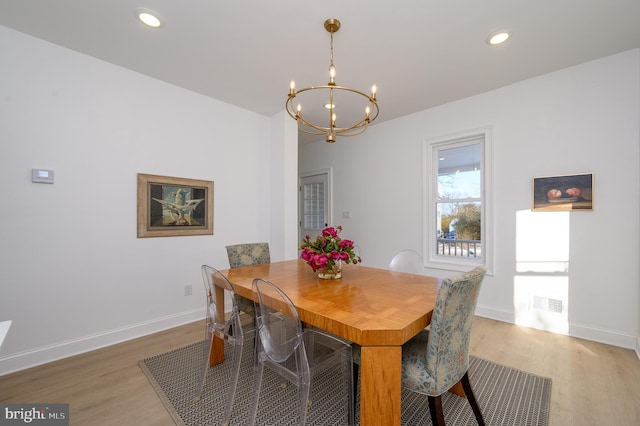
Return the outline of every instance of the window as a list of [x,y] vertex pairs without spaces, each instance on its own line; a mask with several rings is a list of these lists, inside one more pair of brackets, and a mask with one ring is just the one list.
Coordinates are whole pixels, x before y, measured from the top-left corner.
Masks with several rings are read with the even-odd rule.
[[488,143],[488,129],[458,136],[425,142],[425,230],[424,242],[425,264],[429,267],[458,270],[466,270],[479,264],[484,264],[489,270],[491,255],[488,242],[491,238],[490,206],[488,202],[490,167]]
[[324,186],[324,182],[315,182],[311,183],[306,183],[302,185],[303,201],[303,228],[316,230],[323,229],[326,224],[325,221],[325,206],[324,199],[325,195]]

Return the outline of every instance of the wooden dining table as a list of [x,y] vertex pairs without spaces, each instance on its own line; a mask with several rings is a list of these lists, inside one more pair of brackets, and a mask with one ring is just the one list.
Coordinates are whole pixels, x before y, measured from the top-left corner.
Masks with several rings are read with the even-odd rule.
[[285,292],[294,303],[303,322],[334,334],[361,346],[360,383],[360,424],[364,426],[371,425],[400,425],[401,413],[401,363],[402,345],[428,325],[430,321],[441,279],[357,265],[343,265],[342,279],[330,280],[319,279],[314,271],[302,260],[291,260],[230,269],[221,272],[227,276],[237,294],[255,300],[252,289],[253,278],[262,278],[275,284]]

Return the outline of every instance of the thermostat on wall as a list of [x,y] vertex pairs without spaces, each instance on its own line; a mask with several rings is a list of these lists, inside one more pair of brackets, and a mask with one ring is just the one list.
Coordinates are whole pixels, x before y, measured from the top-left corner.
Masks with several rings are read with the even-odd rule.
[[45,183],[54,184],[54,171],[52,170],[36,169],[32,169],[32,182],[37,183]]

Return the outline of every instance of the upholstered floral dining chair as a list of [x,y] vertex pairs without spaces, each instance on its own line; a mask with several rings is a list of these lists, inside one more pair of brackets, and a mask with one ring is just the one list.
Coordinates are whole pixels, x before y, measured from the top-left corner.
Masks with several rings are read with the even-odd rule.
[[444,279],[438,294],[432,317],[430,329],[422,331],[403,346],[402,363],[402,386],[406,389],[427,395],[433,424],[445,426],[441,396],[456,384],[460,381],[479,425],[484,425],[483,417],[472,390],[468,375],[469,361],[469,348],[473,317],[481,284],[486,273],[485,267],[480,266],[467,273],[463,273]]
[[[460,381],[479,426],[485,425],[481,411],[476,400],[468,377],[469,359],[469,347],[473,317],[481,284],[486,273],[485,267],[479,266],[469,272],[460,274],[444,279],[438,293],[429,328],[422,331],[402,346],[402,388],[426,395],[428,402],[433,426],[445,426],[441,396]],[[360,357],[360,348],[355,344],[353,348],[354,373],[356,379]]]
[[[267,242],[259,242],[257,243],[246,243],[226,246],[230,268],[236,268],[254,265],[271,263],[269,245]],[[239,310],[255,318],[255,309],[253,301],[240,295],[236,295]]]
[[232,245],[226,246],[226,247],[230,268],[270,263],[270,255],[269,244],[265,242],[261,242],[257,243],[249,243]]

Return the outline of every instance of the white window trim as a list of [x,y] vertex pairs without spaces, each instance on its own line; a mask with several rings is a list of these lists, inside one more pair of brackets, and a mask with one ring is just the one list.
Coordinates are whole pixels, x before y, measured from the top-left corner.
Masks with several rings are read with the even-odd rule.
[[[493,186],[493,135],[491,127],[484,127],[429,139],[423,141],[423,259],[426,268],[440,269],[456,271],[467,271],[472,267],[483,264],[487,269],[487,274],[493,275],[494,265],[494,219]],[[483,211],[481,227],[482,231],[482,258],[448,258],[441,256],[436,256],[435,251],[436,234],[435,229],[436,213],[434,204],[434,195],[437,190],[437,183],[434,179],[433,171],[437,164],[437,159],[433,159],[433,147],[446,145],[477,137],[484,137],[484,148],[481,160],[482,180],[482,199]]]

